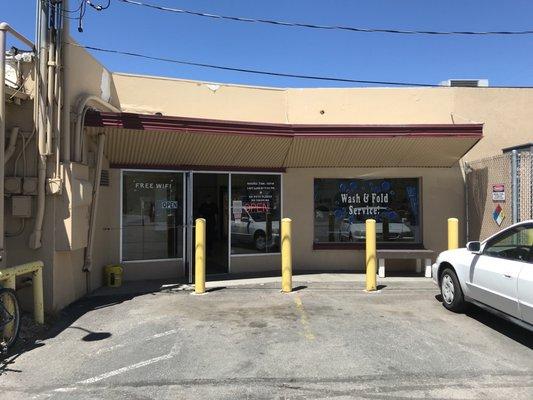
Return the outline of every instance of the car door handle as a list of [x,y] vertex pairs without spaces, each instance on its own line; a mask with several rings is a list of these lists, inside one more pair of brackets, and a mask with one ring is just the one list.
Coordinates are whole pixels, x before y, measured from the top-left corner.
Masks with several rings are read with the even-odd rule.
[[511,278],[511,275],[509,274],[504,274],[504,277],[509,278]]

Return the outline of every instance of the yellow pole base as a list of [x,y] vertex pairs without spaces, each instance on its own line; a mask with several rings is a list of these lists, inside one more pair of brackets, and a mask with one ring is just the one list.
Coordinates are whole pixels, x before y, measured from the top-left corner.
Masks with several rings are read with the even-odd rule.
[[292,230],[291,226],[292,222],[290,218],[283,218],[281,222],[281,241],[282,263],[282,292],[287,293],[292,292],[292,253],[291,240]]
[[206,248],[205,244],[206,240],[206,220],[202,218],[197,218],[195,224],[196,229],[195,242],[195,294],[201,294],[205,293],[205,274],[206,252]]
[[459,248],[459,220],[456,218],[449,218],[448,221],[448,249],[450,250]]
[[377,272],[376,253],[376,221],[372,219],[368,219],[365,223],[366,231],[366,249],[365,253],[366,271],[366,290],[370,292],[371,291],[377,291],[377,281],[376,276]]

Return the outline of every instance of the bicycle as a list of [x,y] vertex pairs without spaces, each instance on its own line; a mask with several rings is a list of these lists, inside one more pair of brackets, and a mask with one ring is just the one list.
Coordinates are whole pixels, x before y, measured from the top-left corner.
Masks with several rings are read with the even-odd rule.
[[19,333],[20,323],[20,309],[18,300],[15,292],[13,289],[0,287],[0,352],[5,353],[16,341]]

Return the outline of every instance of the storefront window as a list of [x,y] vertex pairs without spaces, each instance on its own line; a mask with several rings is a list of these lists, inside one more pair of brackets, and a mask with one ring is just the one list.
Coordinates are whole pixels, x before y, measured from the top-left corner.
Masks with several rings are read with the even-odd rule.
[[421,243],[420,214],[420,201],[419,180],[415,178],[393,178],[389,179],[314,179],[314,243],[365,242],[365,221],[371,218],[376,220],[376,233],[378,242],[387,243]]
[[281,210],[280,205],[281,192],[279,175],[241,174],[231,174],[231,254],[246,254],[279,252],[279,234]]
[[179,258],[183,257],[183,175],[179,173],[153,172],[123,171],[122,242],[122,261]]

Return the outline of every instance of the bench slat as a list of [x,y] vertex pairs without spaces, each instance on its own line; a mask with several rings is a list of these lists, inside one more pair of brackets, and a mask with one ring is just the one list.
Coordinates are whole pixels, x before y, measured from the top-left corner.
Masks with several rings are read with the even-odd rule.
[[377,258],[386,258],[395,259],[393,258],[402,259],[409,259],[428,258],[434,255],[436,253],[432,250],[425,249],[421,250],[399,250],[386,249],[382,250],[377,250]]

